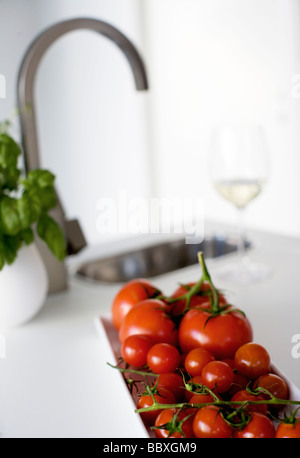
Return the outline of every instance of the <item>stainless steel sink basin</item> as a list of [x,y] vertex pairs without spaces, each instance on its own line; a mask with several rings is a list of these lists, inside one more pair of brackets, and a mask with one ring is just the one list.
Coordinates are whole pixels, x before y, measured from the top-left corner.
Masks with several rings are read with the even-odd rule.
[[150,278],[171,272],[192,265],[197,264],[198,260],[197,253],[202,250],[206,259],[220,257],[238,250],[235,240],[221,237],[215,237],[206,238],[199,244],[186,244],[184,239],[173,241],[163,243],[133,251],[84,263],[77,271],[77,275],[99,282],[126,282],[134,278]]

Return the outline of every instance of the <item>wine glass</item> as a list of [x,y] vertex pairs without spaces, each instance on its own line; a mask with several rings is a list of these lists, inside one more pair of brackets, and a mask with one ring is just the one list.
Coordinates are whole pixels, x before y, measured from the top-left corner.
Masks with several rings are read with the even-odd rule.
[[238,251],[239,257],[238,262],[225,265],[221,276],[236,282],[245,284],[265,279],[269,274],[269,268],[261,264],[254,264],[249,258],[246,251],[245,234],[243,219],[245,207],[259,195],[263,189],[268,179],[268,164],[267,149],[264,132],[261,126],[252,125],[248,126],[223,127],[215,129],[212,137],[210,157],[211,175],[212,181],[216,190],[227,200],[236,206],[238,213]]

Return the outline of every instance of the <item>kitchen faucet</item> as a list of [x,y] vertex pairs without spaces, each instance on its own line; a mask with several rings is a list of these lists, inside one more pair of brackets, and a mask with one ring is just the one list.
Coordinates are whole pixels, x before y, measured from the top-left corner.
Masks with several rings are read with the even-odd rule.
[[[144,64],[138,52],[134,46],[119,30],[107,23],[96,19],[86,18],[78,18],[60,22],[48,28],[37,37],[30,46],[25,55],[21,64],[18,77],[18,104],[21,132],[21,139],[24,157],[24,166],[26,172],[40,167],[39,153],[33,92],[36,72],[41,59],[52,43],[66,33],[79,29],[87,29],[97,32],[113,41],[124,53],[129,63],[133,73],[136,89],[140,91],[148,89],[147,77]],[[67,272],[65,264],[58,261],[50,252],[43,242],[36,238],[36,243],[44,261],[49,276],[49,293],[59,292],[67,289],[68,285],[67,278]],[[68,255],[77,253],[87,244],[77,220],[67,221],[63,207],[57,194],[57,207],[50,213],[63,229],[66,237],[68,248]]]

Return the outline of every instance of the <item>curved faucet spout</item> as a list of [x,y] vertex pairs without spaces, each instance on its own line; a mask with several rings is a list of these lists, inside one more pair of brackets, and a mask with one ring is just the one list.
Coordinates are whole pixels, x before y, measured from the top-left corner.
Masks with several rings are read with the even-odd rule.
[[[35,76],[41,59],[52,43],[66,33],[80,29],[85,29],[97,32],[113,41],[123,52],[129,63],[133,73],[135,84],[137,90],[148,90],[147,76],[144,64],[138,52],[134,46],[119,30],[107,23],[96,19],[86,18],[79,18],[60,22],[48,28],[37,37],[30,46],[24,57],[19,70],[17,92],[24,158],[25,170],[27,172],[40,167],[40,163],[34,103],[34,88]],[[52,215],[63,228],[67,239],[70,254],[76,253],[86,245],[78,221],[65,221],[65,212],[57,195],[57,207],[53,210]],[[36,242],[43,258],[48,272],[49,280],[49,292],[61,291],[67,288],[67,275],[65,266],[57,261],[38,240]]]
[[33,94],[35,77],[41,59],[50,46],[60,37],[69,32],[80,29],[85,29],[97,32],[113,41],[124,53],[131,67],[135,82],[136,90],[144,90],[148,89],[148,84],[146,72],[144,64],[138,52],[134,46],[119,30],[107,23],[96,19],[86,18],[81,18],[63,21],[48,28],[37,37],[26,52],[20,67],[18,79],[18,105],[20,116],[22,135],[22,140],[24,152],[25,168],[31,170],[39,167],[39,157],[35,117],[34,98]]

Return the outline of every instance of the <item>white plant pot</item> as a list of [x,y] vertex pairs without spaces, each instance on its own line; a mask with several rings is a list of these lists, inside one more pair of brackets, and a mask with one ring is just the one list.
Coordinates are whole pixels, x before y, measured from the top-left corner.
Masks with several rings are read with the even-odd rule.
[[12,265],[5,265],[0,274],[0,329],[14,327],[24,324],[32,319],[39,311],[43,307],[48,291],[48,277],[46,269],[35,243],[22,248],[18,253],[17,257]]

